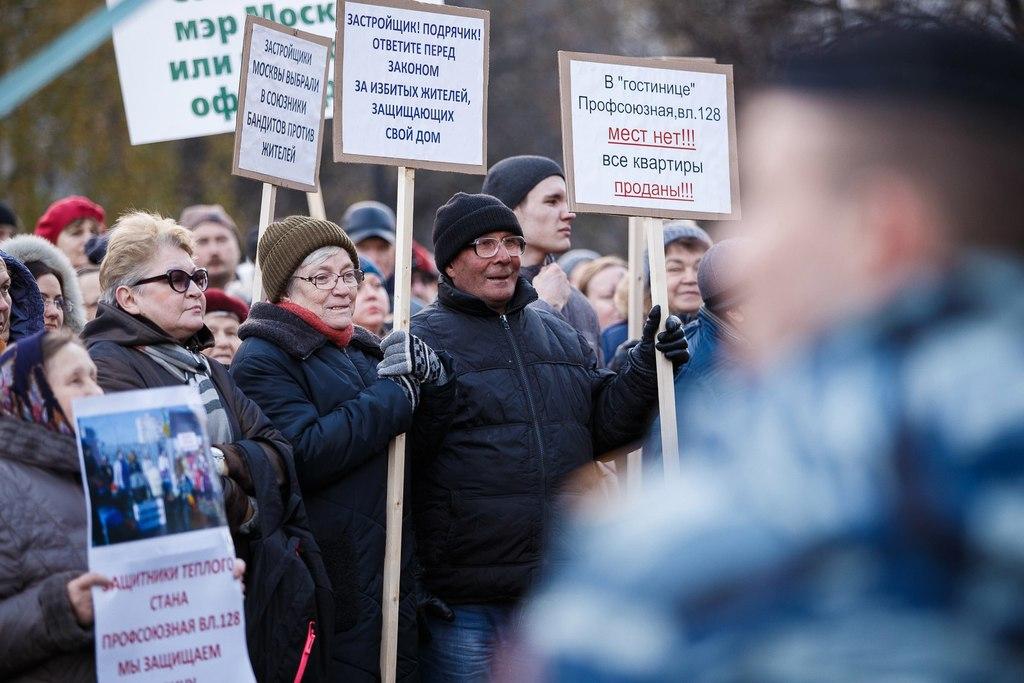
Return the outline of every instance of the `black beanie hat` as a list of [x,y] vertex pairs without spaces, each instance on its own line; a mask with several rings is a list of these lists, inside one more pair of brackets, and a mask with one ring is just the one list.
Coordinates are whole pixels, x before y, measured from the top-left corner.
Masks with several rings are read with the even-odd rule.
[[436,263],[439,270],[443,270],[465,246],[480,236],[495,231],[506,230],[518,236],[523,236],[523,232],[513,211],[495,197],[485,194],[468,194],[459,192],[437,210],[433,230],[433,240]]
[[481,192],[497,197],[509,208],[515,209],[535,186],[548,177],[557,176],[564,178],[562,168],[553,160],[544,156],[523,155],[506,158],[492,166],[484,180]]
[[11,207],[0,200],[0,224],[6,224],[13,225],[16,229],[20,228],[20,224],[16,215]]

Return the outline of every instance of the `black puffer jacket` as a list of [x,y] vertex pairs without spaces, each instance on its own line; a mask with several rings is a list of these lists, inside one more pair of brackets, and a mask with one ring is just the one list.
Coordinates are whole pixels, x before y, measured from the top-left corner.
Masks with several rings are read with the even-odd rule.
[[[297,470],[315,536],[321,546],[335,593],[338,631],[332,640],[332,681],[378,681],[382,625],[381,601],[385,538],[385,512],[388,444],[394,436],[413,427],[413,414],[410,403],[396,383],[377,377],[377,364],[382,357],[378,338],[358,327],[348,347],[341,349],[290,311],[272,304],[257,302],[239,333],[244,341],[232,364],[231,373],[244,391],[256,401],[293,444]],[[412,590],[412,539],[410,520],[405,519],[402,543],[403,562],[399,627],[398,679],[407,680],[417,677],[415,605]],[[450,406],[455,392],[451,381],[442,389],[423,388],[420,415],[432,406]]]
[[656,373],[629,363],[618,375],[598,368],[590,345],[568,323],[550,313],[527,306],[537,298],[534,289],[522,276],[505,315],[500,316],[482,302],[456,288],[442,275],[438,301],[412,318],[412,331],[439,352],[452,356],[458,394],[453,421],[434,450],[420,449],[413,459],[413,496],[418,552],[425,588],[453,604],[516,600],[530,585],[542,565],[542,542],[552,530],[552,514],[564,495],[580,494],[580,490],[565,490],[568,475],[600,454],[639,438],[646,430],[657,395]]

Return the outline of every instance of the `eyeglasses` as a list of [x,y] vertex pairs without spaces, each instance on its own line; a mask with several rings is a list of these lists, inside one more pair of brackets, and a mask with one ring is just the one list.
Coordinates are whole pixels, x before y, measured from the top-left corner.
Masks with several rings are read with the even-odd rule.
[[131,286],[136,286],[153,282],[157,282],[162,280],[167,282],[171,289],[179,293],[184,293],[188,290],[190,283],[195,283],[197,287],[200,291],[205,291],[209,284],[209,280],[208,271],[203,268],[199,268],[190,274],[183,270],[179,269],[170,269],[165,274],[142,279],[136,282]]
[[335,288],[339,279],[346,285],[350,287],[355,287],[361,284],[364,279],[364,273],[360,270],[356,269],[339,274],[333,273],[319,273],[315,275],[307,277],[302,277],[296,276],[292,279],[297,279],[309,282],[317,289],[326,290],[331,290]]
[[66,300],[62,296],[58,296],[51,298],[47,296],[43,296],[43,302],[44,308],[52,304],[56,309],[61,310],[65,309]]
[[473,247],[475,254],[481,258],[490,258],[496,255],[499,250],[499,245],[503,245],[509,256],[521,256],[525,251],[526,241],[523,237],[517,236],[508,236],[501,239],[491,237],[479,238],[470,243]]

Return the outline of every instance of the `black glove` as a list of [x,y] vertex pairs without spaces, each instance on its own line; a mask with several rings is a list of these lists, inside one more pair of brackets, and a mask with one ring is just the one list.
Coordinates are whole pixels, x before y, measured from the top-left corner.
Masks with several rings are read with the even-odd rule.
[[455,615],[451,608],[442,600],[436,596],[421,591],[417,597],[417,616],[418,630],[421,643],[428,643],[432,639],[427,622],[427,616],[435,617],[448,622],[454,622]]
[[653,371],[656,367],[654,350],[661,351],[672,364],[674,373],[689,360],[689,354],[682,323],[678,317],[671,315],[667,318],[664,331],[657,335],[657,341],[655,341],[655,333],[658,328],[661,318],[660,306],[655,305],[650,311],[644,325],[641,341],[629,351],[632,361],[644,368]]

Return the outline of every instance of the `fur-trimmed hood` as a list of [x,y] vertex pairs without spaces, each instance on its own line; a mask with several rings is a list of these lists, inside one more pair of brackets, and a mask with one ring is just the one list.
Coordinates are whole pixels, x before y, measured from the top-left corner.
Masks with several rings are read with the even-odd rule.
[[85,316],[83,300],[76,273],[66,255],[50,242],[36,235],[18,235],[4,244],[4,250],[24,263],[38,261],[59,274],[65,303],[64,308],[64,325],[76,334],[80,334],[85,324]]

